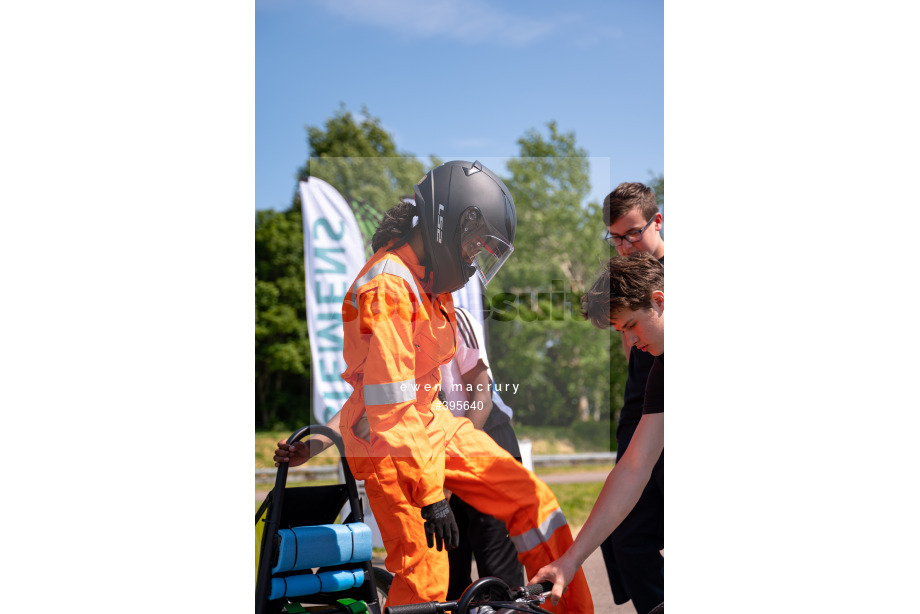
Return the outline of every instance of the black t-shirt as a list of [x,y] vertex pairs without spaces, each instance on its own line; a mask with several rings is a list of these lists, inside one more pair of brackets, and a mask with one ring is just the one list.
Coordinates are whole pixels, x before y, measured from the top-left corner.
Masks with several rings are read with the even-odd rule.
[[[629,358],[627,380],[625,386],[623,407],[620,412],[619,425],[630,424],[638,424],[642,414],[647,380],[653,364],[656,358],[648,353],[632,346]],[[664,256],[658,261],[664,264]]]
[[654,363],[648,377],[645,394],[645,399],[642,414],[664,413],[664,387],[663,362],[664,354],[654,358]]

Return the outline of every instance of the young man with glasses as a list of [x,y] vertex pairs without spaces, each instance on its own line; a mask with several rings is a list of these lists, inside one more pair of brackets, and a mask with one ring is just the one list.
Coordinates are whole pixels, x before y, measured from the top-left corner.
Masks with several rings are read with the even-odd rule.
[[[644,614],[664,600],[663,558],[660,552],[663,548],[663,451],[655,466],[652,477],[632,510],[601,546],[615,603],[620,604],[631,599],[639,614]],[[647,253],[664,264],[664,241],[660,233],[663,220],[653,189],[639,183],[622,183],[604,199],[603,208],[604,221],[608,228],[605,238],[622,258],[638,253]],[[629,344],[624,334],[622,340],[628,364],[627,381],[616,433],[618,461],[623,458],[642,416],[646,385],[654,360],[651,354]]]
[[659,211],[654,191],[640,183],[622,183],[605,198],[603,209],[604,220],[608,228],[605,238],[610,245],[616,248],[620,256],[626,256],[638,252],[645,252],[660,260],[664,257],[664,241],[660,234],[663,218]]

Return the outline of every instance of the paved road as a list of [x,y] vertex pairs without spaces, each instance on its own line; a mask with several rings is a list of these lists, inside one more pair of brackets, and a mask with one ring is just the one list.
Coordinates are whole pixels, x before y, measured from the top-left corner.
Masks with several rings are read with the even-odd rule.
[[593,470],[591,471],[565,473],[543,474],[537,474],[539,478],[548,484],[561,483],[604,482],[609,474],[609,470]]
[[585,573],[591,592],[597,614],[607,613],[614,614],[637,614],[631,601],[621,605],[615,605],[610,587],[602,554],[598,548],[589,556],[582,568]]

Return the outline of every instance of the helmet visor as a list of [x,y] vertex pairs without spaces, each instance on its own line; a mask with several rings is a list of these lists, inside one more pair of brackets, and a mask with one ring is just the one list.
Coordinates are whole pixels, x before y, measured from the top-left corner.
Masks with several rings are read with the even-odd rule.
[[511,254],[513,250],[513,246],[502,238],[501,234],[493,228],[484,218],[478,208],[469,207],[461,217],[460,232],[460,243],[461,255],[465,263],[474,266],[484,286],[488,284]]

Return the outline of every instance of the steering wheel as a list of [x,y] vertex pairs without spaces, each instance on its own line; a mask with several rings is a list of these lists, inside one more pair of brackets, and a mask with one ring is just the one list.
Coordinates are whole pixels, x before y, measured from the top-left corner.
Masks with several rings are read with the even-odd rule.
[[474,599],[481,601],[511,601],[512,598],[509,586],[502,580],[496,577],[484,577],[479,579],[469,586],[462,594],[457,603],[456,614],[469,614],[471,608],[476,606],[472,604]]

